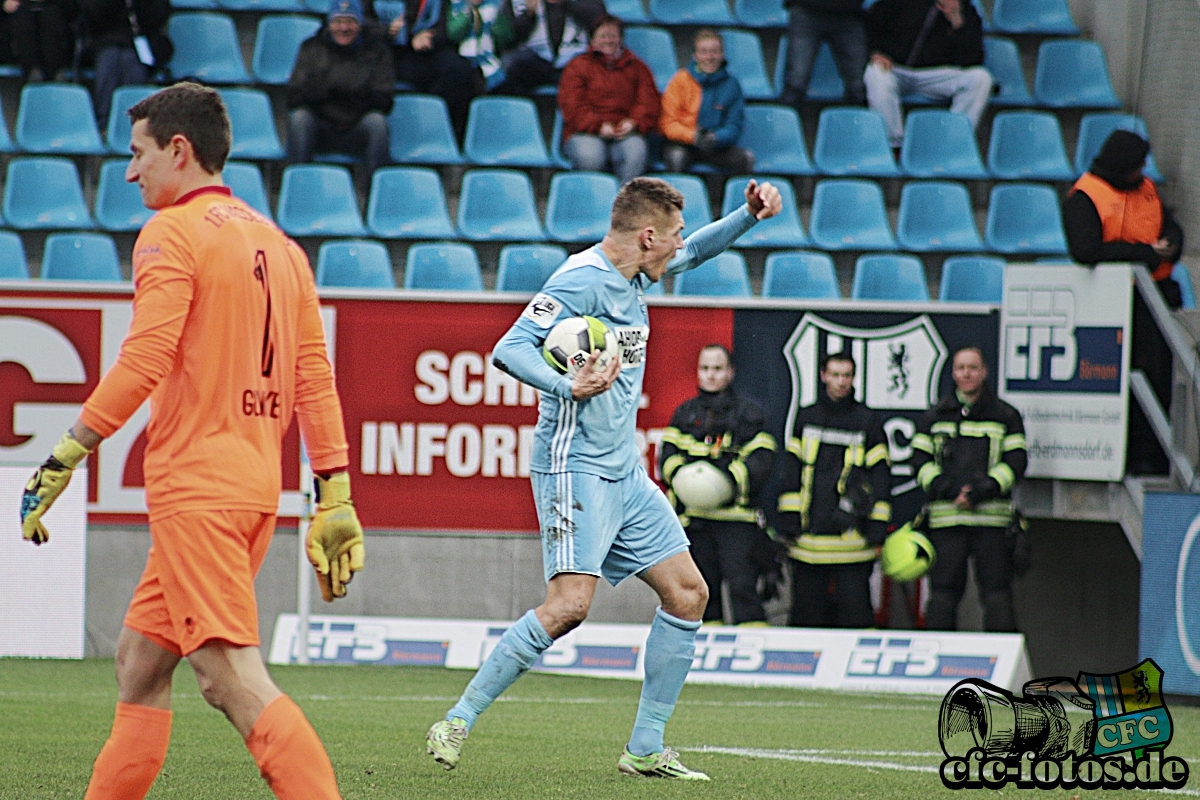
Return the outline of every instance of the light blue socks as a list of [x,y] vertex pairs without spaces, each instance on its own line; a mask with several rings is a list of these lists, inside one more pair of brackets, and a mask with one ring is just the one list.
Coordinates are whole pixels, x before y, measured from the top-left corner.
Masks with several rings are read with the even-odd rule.
[[645,675],[635,724],[628,746],[629,751],[636,756],[645,756],[664,750],[663,734],[691,666],[695,647],[695,633],[702,623],[679,619],[663,611],[661,607],[657,611],[645,646],[644,671]]
[[497,645],[473,678],[456,705],[445,714],[448,721],[456,717],[464,719],[468,730],[472,728],[480,714],[504,691],[535,663],[539,655],[553,644],[553,640],[547,633],[539,621],[534,611],[530,610],[519,620],[505,631]]

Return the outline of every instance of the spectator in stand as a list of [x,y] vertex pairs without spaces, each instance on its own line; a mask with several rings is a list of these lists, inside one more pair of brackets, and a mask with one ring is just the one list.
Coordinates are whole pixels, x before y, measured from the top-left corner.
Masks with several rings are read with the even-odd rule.
[[61,71],[71,64],[75,47],[75,39],[72,29],[79,10],[75,0],[3,0],[3,11],[11,17],[11,31],[14,54],[22,71],[22,79],[27,82],[56,81]]
[[460,142],[465,134],[471,100],[483,93],[486,85],[482,73],[473,62],[459,55],[457,44],[448,35],[448,24],[451,13],[451,0],[408,0],[403,14],[390,22],[389,32],[395,39],[394,57],[396,65],[396,80],[410,85],[418,92],[436,94],[446,102],[453,127]]
[[789,9],[789,21],[787,33],[787,68],[781,102],[799,108],[807,93],[813,67],[822,42],[828,43],[845,88],[845,102],[861,105],[865,102],[866,92],[863,77],[868,58],[867,41],[862,18],[862,0],[786,0],[785,4]]
[[477,67],[482,74],[488,90],[494,89],[504,81],[505,73],[498,54],[512,43],[515,35],[511,0],[454,0],[447,26],[447,34],[450,40],[458,46],[458,53]]
[[289,165],[311,161],[314,152],[333,151],[363,156],[367,183],[374,170],[387,163],[389,142],[386,117],[393,105],[394,72],[390,48],[378,25],[365,25],[360,0],[334,0],[325,26],[301,45],[286,91],[288,110],[287,158]]
[[900,99],[904,94],[917,93],[951,101],[950,111],[966,115],[975,128],[987,105],[993,83],[990,73],[982,66],[984,57],[982,19],[968,0],[880,0],[868,9],[866,28],[871,57],[864,76],[868,106],[884,117],[891,145],[898,150],[904,138]]
[[714,166],[727,174],[747,174],[753,170],[754,156],[748,150],[736,146],[744,121],[744,100],[739,82],[726,68],[722,39],[716,31],[702,28],[695,36],[693,62],[673,76],[662,98],[661,132],[667,141],[663,151],[663,159],[669,172],[684,173],[697,161]]
[[81,0],[82,23],[81,33],[86,48],[93,54],[96,74],[94,87],[95,111],[102,130],[107,123],[113,91],[120,86],[147,83],[153,73],[164,70],[173,53],[173,45],[165,33],[171,9],[169,0],[131,0],[127,6],[126,0]]
[[618,18],[606,14],[599,18],[591,33],[589,50],[573,59],[564,70],[559,86],[558,100],[563,116],[563,151],[574,169],[600,171],[610,167],[622,184],[644,173],[647,160],[646,134],[657,130],[660,111],[660,96],[649,68],[622,44],[623,25]]
[[[1183,231],[1168,209],[1163,206],[1153,181],[1142,173],[1150,144],[1136,133],[1118,129],[1111,134],[1088,170],[1075,184],[1063,204],[1064,229],[1072,259],[1091,266],[1101,262],[1129,262],[1145,264],[1168,307],[1174,309],[1182,307],[1181,289],[1171,274],[1183,248]],[[1140,294],[1134,291],[1132,367],[1143,370],[1164,408],[1170,408],[1173,367],[1171,352]],[[1128,471],[1134,474],[1164,474],[1167,470],[1167,460],[1139,404],[1133,402],[1130,413]]]
[[593,29],[598,19],[606,13],[603,0],[510,0],[515,15],[514,42],[522,44],[502,58],[506,78],[493,92],[497,94],[531,96],[539,86],[558,84],[565,67],[570,61],[588,50],[588,32]]

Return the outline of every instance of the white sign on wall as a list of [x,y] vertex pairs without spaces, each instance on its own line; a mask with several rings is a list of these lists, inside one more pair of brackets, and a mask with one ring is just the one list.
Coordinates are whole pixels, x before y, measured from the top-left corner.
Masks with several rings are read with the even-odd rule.
[[1127,265],[1102,265],[1092,268],[1061,264],[1009,264],[1006,269],[1000,333],[1001,373],[998,377],[1001,397],[1023,413],[1029,460],[1027,477],[1115,481],[1124,477],[1130,354],[1131,272]]
[[55,658],[83,658],[85,642],[86,534],[86,500],[88,477],[86,466],[79,468],[67,488],[43,519],[51,535],[49,541],[39,546],[25,540],[20,536],[19,510],[24,487],[34,470],[29,467],[0,466],[0,520],[7,521],[0,529],[0,564],[4,565],[5,576],[0,582],[0,656]]

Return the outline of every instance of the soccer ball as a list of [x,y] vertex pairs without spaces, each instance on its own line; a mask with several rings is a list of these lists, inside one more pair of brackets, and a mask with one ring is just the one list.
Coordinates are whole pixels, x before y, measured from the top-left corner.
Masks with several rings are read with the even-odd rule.
[[675,495],[687,510],[706,511],[724,507],[733,499],[734,487],[727,476],[711,463],[702,459],[681,466],[672,476],[671,485]]
[[913,530],[910,523],[906,523],[887,537],[883,545],[880,558],[882,571],[889,577],[901,581],[910,581],[918,579],[926,573],[936,560],[936,552],[928,538],[918,531]]
[[551,329],[544,342],[543,355],[546,361],[559,372],[573,377],[586,363],[592,351],[601,350],[594,366],[595,371],[603,371],[619,351],[615,336],[600,320],[590,316],[580,316],[563,319]]

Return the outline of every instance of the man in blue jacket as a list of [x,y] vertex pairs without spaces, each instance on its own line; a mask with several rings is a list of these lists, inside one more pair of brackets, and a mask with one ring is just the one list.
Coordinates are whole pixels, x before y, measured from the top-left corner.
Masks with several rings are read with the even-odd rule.
[[754,156],[748,150],[736,146],[744,124],[744,99],[739,82],[726,68],[722,38],[713,29],[702,29],[695,36],[693,62],[673,76],[662,98],[662,112],[660,116],[660,130],[667,141],[663,151],[663,158],[669,172],[684,173],[697,161],[713,166],[726,174],[748,174],[753,170]]

